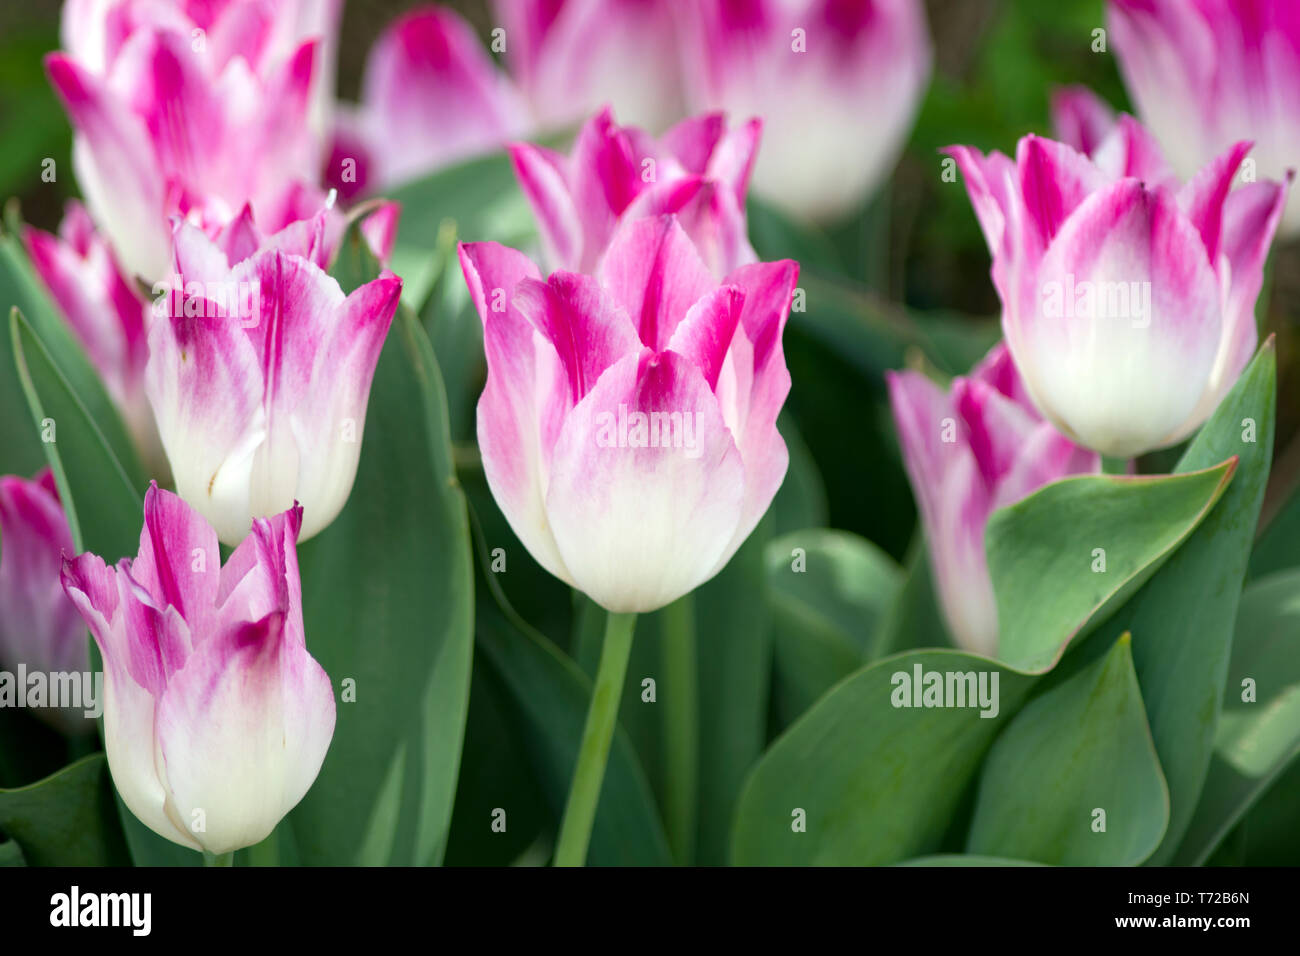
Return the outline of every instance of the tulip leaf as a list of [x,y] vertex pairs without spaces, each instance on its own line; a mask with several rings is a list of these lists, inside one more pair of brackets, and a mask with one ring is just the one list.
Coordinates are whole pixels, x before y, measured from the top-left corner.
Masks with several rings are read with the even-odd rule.
[[10,337],[20,380],[27,397],[33,429],[42,437],[46,458],[52,470],[78,552],[93,551],[110,563],[137,552],[143,501],[101,431],[22,314],[15,308],[10,315]]
[[1133,656],[1153,736],[1170,789],[1171,817],[1166,838],[1150,863],[1168,863],[1182,839],[1198,801],[1211,758],[1240,595],[1271,463],[1274,430],[1276,373],[1274,348],[1271,339],[1262,348],[1185,452],[1176,470],[1186,476],[1235,455],[1239,463],[1230,488],[1193,534],[1116,617],[1106,630],[1127,629],[1134,635]]
[[1248,810],[1300,753],[1300,568],[1263,578],[1246,589],[1241,599],[1213,755],[1204,788],[1174,862],[1180,865],[1202,865]]
[[1292,492],[1285,504],[1272,516],[1255,545],[1251,557],[1248,574],[1252,578],[1259,578],[1282,569],[1300,567],[1300,489]]
[[1134,865],[1146,859],[1159,844],[1169,819],[1169,797],[1146,719],[1128,637],[1123,635],[1107,653],[1026,704],[995,741],[982,772],[966,848],[972,854],[1029,860],[1058,865]]
[[16,234],[0,236],[0,287],[10,290],[15,300],[0,302],[0,309],[19,307],[34,333],[48,351],[52,363],[66,380],[69,389],[82,404],[134,488],[142,489],[148,480],[133,441],[86,352],[32,270],[26,254]]
[[774,683],[778,712],[786,726],[804,712],[831,686],[877,656],[882,623],[893,606],[902,583],[902,570],[886,555],[866,540],[848,532],[813,528],[789,533],[768,542],[765,553],[774,636]]
[[1080,476],[1060,480],[993,514],[986,529],[986,548],[999,621],[999,658],[1017,669],[1040,672],[1050,668],[1077,634],[1123,603],[1188,537],[1224,493],[1236,465],[1235,459],[1189,474],[1159,477]]
[[400,307],[380,358],[371,390],[358,473],[347,506],[331,526],[300,548],[305,630],[308,649],[330,676],[338,692],[336,733],[315,784],[289,818],[303,864],[427,864],[440,862],[445,849],[461,754],[469,690],[473,631],[473,586],[466,502],[454,474],[440,374],[423,331],[407,308]]
[[26,862],[19,844],[13,840],[5,840],[0,843],[0,867],[18,867],[25,866]]
[[[885,865],[940,851],[952,819],[999,729],[1016,713],[1037,679],[990,659],[948,649],[906,652],[870,664],[839,683],[772,744],[747,779],[738,804],[733,837],[733,862],[745,865]],[[981,707],[978,692],[982,679],[986,706]],[[973,679],[976,694],[965,694]]]
[[[37,782],[17,789],[0,789],[0,829],[21,848],[21,858],[30,866],[118,866],[130,862],[114,804],[114,797],[105,756],[96,752]],[[0,844],[0,858],[5,857],[4,844]]]

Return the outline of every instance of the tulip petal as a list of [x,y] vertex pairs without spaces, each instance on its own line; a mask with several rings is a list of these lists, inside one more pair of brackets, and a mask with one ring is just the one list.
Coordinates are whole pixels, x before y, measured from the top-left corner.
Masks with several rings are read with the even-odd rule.
[[690,239],[672,216],[633,221],[619,231],[606,253],[600,268],[601,281],[637,326],[641,343],[658,353],[666,348],[676,327],[690,308],[717,285]]
[[217,537],[211,526],[178,495],[160,493],[155,481],[151,483],[144,500],[144,525],[141,531],[138,556],[130,564],[130,576],[158,602],[159,607],[173,606],[195,631],[201,634],[209,630],[209,619],[215,606],[221,567]]
[[1084,199],[1104,185],[1106,178],[1087,158],[1066,144],[1028,135],[1018,142],[1016,161],[1020,192],[1026,213],[1026,225],[1033,228],[1038,242],[1030,249],[1045,249],[1070,215]]
[[157,708],[157,739],[168,803],[175,817],[186,822],[202,817],[206,830],[195,834],[206,850],[219,855],[261,841],[303,797],[315,779],[332,738],[335,722],[335,698],[328,676],[306,650],[287,636],[283,612],[274,612],[259,621],[217,634],[200,644],[183,670],[173,677]]
[[667,348],[688,359],[701,371],[710,390],[715,390],[719,376],[740,319],[744,301],[744,292],[735,286],[721,286],[707,294],[687,311],[686,315],[674,331]]
[[518,537],[538,563],[561,580],[571,583],[545,517],[544,499],[546,476],[541,432],[540,381],[536,355],[542,336],[511,301],[516,289],[525,278],[541,279],[538,269],[524,254],[492,242],[460,244],[459,253],[462,269],[474,303],[484,324],[484,343],[488,367],[487,383],[477,406],[477,434],[485,475],[494,497]]
[[538,226],[548,262],[558,268],[579,268],[583,266],[584,244],[583,226],[566,180],[565,165],[568,160],[550,150],[529,144],[511,144],[509,151],[520,187],[531,207]]
[[1070,86],[1055,90],[1051,97],[1052,126],[1057,139],[1068,144],[1084,155],[1092,156],[1116,123],[1116,112],[1103,100],[1085,86]]
[[[662,607],[706,581],[725,562],[741,512],[745,484],[744,464],[704,376],[690,361],[669,351],[656,356],[644,349],[611,367],[566,420],[554,450],[546,508],[564,564],[593,600],[614,612],[646,612]],[[647,416],[638,430],[635,413]],[[668,415],[679,415],[670,427]]]
[[1125,179],[1089,195],[1063,225],[1044,258],[1037,275],[1041,297],[1030,316],[1006,312],[1009,343],[1038,407],[1077,442],[1114,457],[1129,457],[1180,438],[1199,422],[1186,424],[1198,402],[1212,368],[1222,329],[1218,282],[1206,258],[1200,236],[1167,190],[1147,191],[1137,180]]

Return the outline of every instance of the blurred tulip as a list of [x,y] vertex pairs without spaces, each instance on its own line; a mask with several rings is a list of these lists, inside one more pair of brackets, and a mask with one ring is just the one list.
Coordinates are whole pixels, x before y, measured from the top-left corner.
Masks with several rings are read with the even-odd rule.
[[[60,577],[64,554],[74,553],[71,531],[59,500],[52,472],[46,467],[31,481],[13,476],[0,477],[0,666],[50,674],[83,673],[88,667],[86,630],[74,605],[63,592]],[[96,726],[85,719],[83,710],[47,706],[32,710],[35,714],[66,733],[86,733]]]
[[634,128],[617,126],[608,107],[584,124],[569,158],[532,144],[513,144],[511,154],[520,184],[538,221],[549,268],[592,273],[620,223],[647,216],[675,214],[715,275],[721,276],[758,259],[747,239],[745,201],[748,179],[757,148],[761,124],[755,120],[729,131],[720,113],[684,120],[658,140]]
[[215,532],[183,499],[152,486],[146,495],[138,556],[108,568],[99,556],[87,553],[64,563],[63,586],[93,634],[103,658],[105,675],[104,736],[109,766],[117,791],[130,810],[155,833],[184,846],[220,855],[262,841],[307,792],[316,777],[333,736],[336,706],[330,679],[305,648],[296,542],[303,512],[298,508],[253,522],[252,532],[221,567]]
[[82,204],[69,201],[57,236],[29,227],[22,234],[33,267],[71,327],[119,409],[138,445],[148,453],[156,448],[158,439],[143,387],[144,368],[148,356],[147,331],[149,305],[133,283],[124,278],[109,244],[96,232]]
[[1264,181],[1231,191],[1232,181],[1250,145],[1236,143],[1181,188],[1166,166],[1156,145],[1137,121],[1123,115],[1088,158],[1068,145],[1030,135],[1019,142],[1015,160],[996,152],[986,157],[968,147],[951,147],[993,257],[992,275],[1003,305],[1003,331],[1027,390],[1042,414],[1073,440],[1112,458],[1127,458],[1183,440],[1208,417],[1253,354],[1257,339],[1254,311],[1268,249],[1286,200],[1284,185]]
[[686,114],[680,79],[679,40],[676,19],[681,7],[672,0],[494,0],[493,6],[498,22],[504,26],[505,54],[512,76],[528,101],[535,124],[542,129],[556,128],[581,120],[608,102],[624,121],[658,133]]
[[[1300,3],[1288,0],[1110,0],[1108,24],[1122,77],[1142,119],[1158,140],[1176,173],[1185,180],[1239,140],[1252,141],[1258,168],[1242,175],[1245,183],[1266,178],[1280,180],[1300,166]],[[1282,220],[1283,235],[1300,235],[1300,203],[1292,201]]]
[[559,271],[546,278],[523,254],[492,242],[461,244],[460,259],[471,295],[484,324],[489,379],[478,406],[478,438],[489,487],[516,534],[541,565],[612,612],[640,612],[658,609],[708,580],[722,568],[766,511],[785,474],[788,456],[775,422],[790,385],[780,341],[798,271],[793,261],[744,265],[718,283],[674,216],[633,221],[614,238],[595,276]]
[[180,495],[213,525],[224,544],[242,541],[253,518],[279,513],[299,500],[304,508],[302,539],[307,539],[329,524],[346,503],[356,473],[370,386],[381,348],[398,304],[402,280],[387,272],[345,297],[336,280],[320,269],[319,246],[324,229],[322,212],[312,229],[288,229],[255,246],[251,234],[210,237],[187,223],[178,224],[175,240],[176,276],[169,292],[160,298],[150,333],[146,388]]
[[914,0],[703,0],[681,6],[689,27],[684,33],[685,65],[690,104],[696,109],[723,109],[733,116],[759,116],[764,123],[764,147],[754,170],[754,189],[789,213],[805,219],[829,220],[850,212],[887,177],[903,145],[929,79],[931,55],[921,2]]
[[993,511],[1016,502],[1046,484],[1068,475],[1099,472],[1100,457],[1073,444],[1035,412],[1005,345],[999,343],[968,377],[956,377],[947,393],[919,372],[886,372],[891,403],[906,466],[921,515],[938,594],[950,632],[963,648],[985,655],[996,654],[998,638],[997,612],[986,562],[984,541],[986,524]]
[[327,176],[345,198],[364,189],[382,189],[499,146],[529,128],[526,109],[507,79],[500,73],[472,28],[450,9],[426,6],[399,18],[385,28],[367,59],[359,108],[342,113]]
[[[285,213],[286,193],[319,177],[323,139],[312,129],[310,111],[322,70],[318,38],[285,43],[277,56],[265,55],[276,21],[264,19],[265,4],[230,3],[206,31],[178,8],[154,3],[107,5],[114,15],[102,18],[103,35],[82,34],[74,3],[65,12],[65,36],[72,38],[72,54],[56,53],[46,58],[47,71],[75,126],[74,167],[90,213],[128,273],[155,280],[165,273],[170,260],[170,218],[178,215],[211,229],[227,222],[251,201],[261,222],[278,227],[295,218]],[[211,4],[194,4],[196,10],[211,11]]]

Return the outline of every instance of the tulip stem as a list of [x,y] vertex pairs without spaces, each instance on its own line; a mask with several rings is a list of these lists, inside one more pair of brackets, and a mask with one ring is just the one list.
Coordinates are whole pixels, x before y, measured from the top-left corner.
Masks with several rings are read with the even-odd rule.
[[665,815],[670,845],[678,865],[689,865],[693,855],[696,820],[695,813],[698,785],[698,669],[693,598],[688,594],[662,609],[664,668],[664,718],[667,785],[665,796]]
[[223,854],[213,854],[203,850],[204,867],[232,867],[234,854],[231,852]]
[[1123,458],[1118,458],[1102,455],[1101,462],[1102,473],[1108,475],[1126,476],[1128,473],[1129,459]]
[[618,712],[634,631],[636,615],[610,612],[608,616],[602,650],[567,802],[560,828],[554,859],[554,866],[584,866]]

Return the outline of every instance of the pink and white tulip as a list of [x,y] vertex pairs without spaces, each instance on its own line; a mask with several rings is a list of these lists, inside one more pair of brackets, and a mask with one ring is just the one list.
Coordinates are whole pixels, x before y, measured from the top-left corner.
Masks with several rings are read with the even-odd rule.
[[298,500],[304,508],[301,536],[304,541],[328,525],[345,505],[356,474],[371,380],[400,296],[401,279],[387,272],[345,296],[336,280],[321,269],[317,253],[324,227],[321,213],[315,229],[287,229],[251,251],[248,238],[221,244],[185,222],[176,229],[174,292],[162,298],[164,316],[152,319],[145,387],[180,495],[214,526],[222,542],[233,545],[245,538],[252,519],[280,513]]
[[[1283,179],[1300,165],[1300,5],[1288,0],[1110,0],[1108,24],[1122,77],[1142,119],[1159,141],[1176,173],[1185,180],[1239,140],[1253,141],[1257,167],[1242,179]],[[1300,234],[1300,203],[1292,201],[1283,217],[1281,232],[1290,238]]]
[[1113,458],[1129,458],[1185,439],[1208,417],[1253,354],[1257,340],[1254,310],[1268,248],[1286,202],[1284,185],[1263,181],[1232,190],[1232,181],[1250,146],[1244,142],[1233,145],[1181,187],[1143,126],[1123,115],[1088,157],[1068,145],[1030,135],[1019,142],[1015,158],[959,146],[948,151],[964,172],[966,187],[993,257],[992,276],[1002,302],[1004,338],[1039,412],[1074,441]]
[[[88,665],[86,630],[74,605],[63,592],[60,577],[64,555],[73,553],[73,539],[50,470],[45,468],[31,481],[13,476],[0,477],[0,666],[12,670],[24,665],[31,672],[71,674],[85,672]],[[93,730],[94,724],[84,719],[83,711],[45,707],[34,712],[64,732],[83,733]]]
[[133,283],[124,278],[109,244],[97,233],[83,206],[74,200],[68,204],[57,236],[29,227],[22,234],[33,267],[80,342],[140,447],[150,449],[156,445],[157,437],[143,387],[143,374],[148,355],[147,338],[148,304]]
[[754,119],[729,131],[721,113],[687,119],[656,140],[637,128],[616,126],[611,110],[606,107],[584,125],[568,158],[532,144],[513,144],[511,154],[519,182],[538,222],[549,268],[591,273],[620,224],[648,216],[675,214],[716,276],[721,276],[758,259],[747,239],[745,203],[748,180],[758,146],[761,123]]
[[920,0],[864,0],[860,3],[824,0],[703,0],[680,7],[689,25],[684,37],[688,99],[695,110],[724,110],[733,116],[760,116],[764,123],[765,143],[754,172],[755,191],[799,218],[826,220],[849,213],[887,177],[903,145],[928,82],[932,54]]
[[327,674],[306,650],[296,543],[303,512],[297,508],[254,522],[252,532],[221,567],[216,533],[184,500],[152,485],[146,495],[138,556],[111,567],[89,552],[64,563],[62,585],[90,629],[103,657],[105,678],[104,735],[108,763],[117,791],[129,809],[154,832],[181,845],[219,855],[262,841],[312,786],[332,739],[336,716],[333,690]]
[[469,289],[484,325],[489,380],[478,405],[478,438],[487,480],[498,504],[523,544],[544,568],[614,612],[648,612],[669,603],[716,575],[754,528],[783,480],[789,457],[775,422],[790,385],[780,340],[797,276],[797,265],[789,261],[745,265],[718,282],[673,216],[634,220],[615,237],[594,276],[559,270],[546,277],[525,255],[492,242],[462,244],[459,255]]
[[961,647],[991,657],[999,644],[997,612],[985,557],[985,529],[992,512],[1020,500],[1047,483],[1072,474],[1099,472],[1100,457],[1079,447],[1038,416],[1004,344],[999,343],[968,377],[956,377],[947,392],[919,372],[886,372],[892,408],[905,463],[920,512],[941,607],[953,637]]
[[[212,229],[229,222],[248,201],[252,203],[261,222],[276,228],[294,219],[284,208],[297,184],[317,181],[324,143],[310,122],[313,97],[323,69],[319,38],[290,43],[281,55],[266,56],[275,22],[258,19],[265,5],[233,4],[210,32],[197,32],[185,11],[163,16],[164,4],[127,4],[103,21],[105,33],[75,42],[74,53],[53,53],[46,60],[48,75],[75,125],[74,167],[91,216],[112,245],[127,272],[153,281],[165,273],[170,262],[171,218],[177,215]],[[71,8],[64,19],[69,37],[81,36]]]
[[477,154],[493,150],[529,128],[528,113],[516,90],[499,70],[472,28],[451,9],[429,6],[404,15],[385,28],[367,59],[359,108],[342,112],[327,176],[345,197],[365,190],[383,189]]
[[670,0],[498,0],[493,5],[497,20],[504,27],[505,55],[512,77],[526,99],[538,129],[560,128],[588,116],[608,102],[625,121],[658,133],[686,114],[680,75],[678,14],[681,6]]

